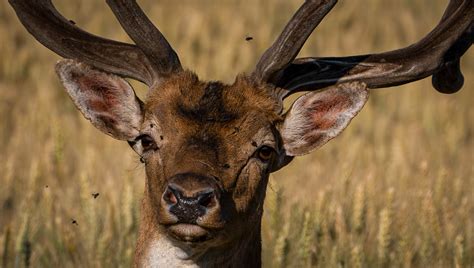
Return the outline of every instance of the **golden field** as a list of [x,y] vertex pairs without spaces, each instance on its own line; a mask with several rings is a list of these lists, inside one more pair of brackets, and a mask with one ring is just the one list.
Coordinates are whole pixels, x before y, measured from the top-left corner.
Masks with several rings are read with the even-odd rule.
[[[293,161],[289,166],[271,176],[263,225],[263,258],[265,267],[474,267],[474,54],[472,50],[462,59],[466,81],[463,90],[453,95],[436,93],[428,79],[405,86],[372,91],[369,102],[344,133],[318,151]],[[6,1],[0,1],[0,267],[129,267],[132,258],[138,222],[139,204],[144,185],[144,167],[127,144],[112,139],[96,130],[77,111],[56,78],[53,66],[58,57],[35,41],[20,24]],[[196,71],[202,79],[217,79],[231,82],[238,72],[250,72],[261,54],[274,40],[303,0],[180,0],[143,1],[139,2],[177,51],[184,66]],[[448,0],[340,0],[337,6],[310,38],[300,55],[307,56],[331,56],[378,52],[402,47],[418,40],[434,26],[441,17]],[[113,39],[129,41],[103,0],[57,1],[61,12],[89,31]],[[139,95],[144,96],[146,88],[135,82]]]

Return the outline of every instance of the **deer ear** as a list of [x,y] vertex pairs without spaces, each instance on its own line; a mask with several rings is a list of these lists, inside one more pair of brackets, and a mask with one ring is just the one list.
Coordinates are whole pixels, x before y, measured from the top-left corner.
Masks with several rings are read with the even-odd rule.
[[284,148],[288,156],[296,156],[306,154],[324,144],[341,133],[355,115],[362,109],[368,98],[368,91],[367,86],[363,83],[357,82],[353,82],[331,87],[324,91],[307,93],[296,100],[287,114],[280,130],[282,136]]
[[92,68],[88,65],[72,60],[61,60],[56,65],[56,71],[67,92],[77,107],[88,120],[97,128],[103,132],[119,140],[134,140],[139,134],[139,129],[143,116],[142,110],[143,104],[137,97],[133,89],[127,81],[115,75],[102,72]]

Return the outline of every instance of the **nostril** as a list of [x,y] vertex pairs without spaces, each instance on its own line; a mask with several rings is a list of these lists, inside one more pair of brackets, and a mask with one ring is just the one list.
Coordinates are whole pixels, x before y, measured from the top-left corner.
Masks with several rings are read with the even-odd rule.
[[216,204],[216,200],[215,195],[213,191],[211,191],[209,192],[200,194],[198,198],[198,203],[199,205],[207,208],[211,208],[215,206]]
[[173,205],[177,203],[178,201],[175,193],[172,188],[168,187],[167,188],[164,194],[163,193],[163,198],[165,202],[169,205]]

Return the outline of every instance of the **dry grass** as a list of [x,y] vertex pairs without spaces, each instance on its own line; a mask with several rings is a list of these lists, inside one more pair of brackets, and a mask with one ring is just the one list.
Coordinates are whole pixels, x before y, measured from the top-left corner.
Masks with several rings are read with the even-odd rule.
[[[313,154],[296,160],[289,166],[272,176],[263,228],[265,267],[386,267],[473,267],[474,256],[474,111],[471,107],[474,94],[474,56],[471,51],[463,61],[466,80],[464,90],[452,96],[439,95],[431,88],[429,80],[407,86],[373,92],[368,104],[343,135]],[[51,267],[129,267],[136,237],[138,205],[144,182],[143,168],[127,145],[102,135],[80,116],[53,75],[53,64],[58,58],[33,40],[20,25],[6,1],[0,1],[0,214],[0,265],[6,267],[16,266]],[[202,78],[231,81],[237,72],[250,71],[261,53],[272,41],[301,2],[296,0],[220,1],[213,0],[140,1],[179,53],[185,66],[197,71]],[[414,42],[436,24],[447,0],[341,0],[337,7],[315,33],[302,51],[302,55],[340,55],[392,49]],[[60,9],[80,25],[95,33],[120,40],[128,40],[102,1],[83,0],[59,2]],[[144,87],[136,84],[143,96]],[[246,35],[255,39],[246,43]],[[91,193],[101,193],[95,200]]]

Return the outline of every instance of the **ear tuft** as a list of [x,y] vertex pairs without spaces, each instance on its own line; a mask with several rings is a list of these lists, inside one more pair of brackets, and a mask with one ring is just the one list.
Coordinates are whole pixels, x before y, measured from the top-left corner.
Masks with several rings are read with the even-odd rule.
[[56,65],[56,72],[70,97],[86,119],[90,120],[95,127],[107,134],[117,139],[124,140],[132,140],[139,135],[139,129],[142,119],[142,102],[137,98],[133,89],[127,81],[115,75],[99,71],[83,63],[73,60],[61,60]]
[[365,83],[357,82],[352,82],[333,86],[321,92],[311,92],[304,95],[297,99],[286,116],[280,132],[282,136],[285,151],[288,156],[294,156],[306,154],[324,144],[341,133],[350,122],[355,115],[362,109],[368,98],[369,92]]

